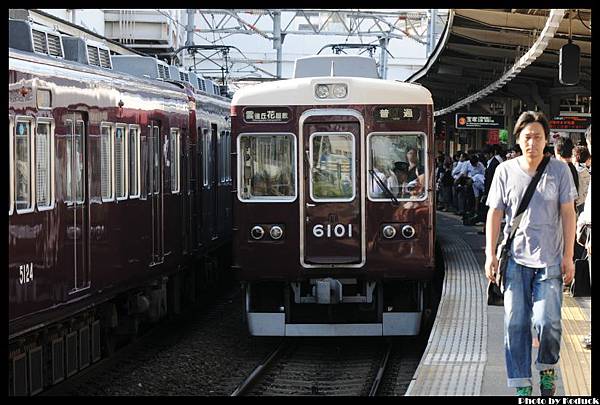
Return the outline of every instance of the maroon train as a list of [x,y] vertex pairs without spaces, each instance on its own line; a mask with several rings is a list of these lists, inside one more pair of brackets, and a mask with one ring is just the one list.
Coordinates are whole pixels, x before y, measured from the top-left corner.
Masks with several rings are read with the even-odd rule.
[[174,68],[152,58],[124,56],[119,68],[142,77],[141,66],[151,67],[145,78],[110,69],[118,61],[100,44],[64,36],[55,31],[27,22],[10,20],[9,79],[9,277],[9,394],[34,394],[74,374],[104,356],[119,337],[135,334],[141,322],[157,320],[170,313],[177,313],[185,302],[193,302],[201,291],[211,287],[228,262],[231,237],[231,201],[229,100],[199,87],[207,84],[194,75],[192,84],[167,80],[166,71]]
[[238,90],[232,99],[232,131],[237,153],[235,178],[233,264],[245,289],[245,311],[250,333],[254,335],[305,336],[370,335],[417,335],[431,303],[432,280],[436,277],[434,255],[435,244],[433,104],[430,91],[418,85],[379,79],[373,59],[354,56],[322,56],[299,59],[296,63],[294,79],[266,83]]

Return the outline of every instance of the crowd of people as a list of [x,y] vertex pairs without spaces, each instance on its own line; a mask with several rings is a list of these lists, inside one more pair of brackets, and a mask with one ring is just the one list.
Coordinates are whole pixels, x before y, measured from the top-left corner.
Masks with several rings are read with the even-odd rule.
[[[452,158],[440,152],[436,161],[436,176],[437,206],[440,211],[451,212],[461,216],[465,225],[483,225],[485,221],[487,212],[486,200],[489,193],[492,180],[497,166],[501,163],[522,156],[522,151],[518,144],[512,147],[506,148],[498,144],[488,145],[482,150],[457,151]],[[556,140],[553,147],[548,145],[544,149],[544,155],[562,161],[569,166],[578,194],[575,204],[578,217],[584,209],[588,189],[591,179],[591,155],[587,146],[583,144],[575,145],[570,138],[561,137]],[[485,230],[480,230],[479,234],[484,234]]]

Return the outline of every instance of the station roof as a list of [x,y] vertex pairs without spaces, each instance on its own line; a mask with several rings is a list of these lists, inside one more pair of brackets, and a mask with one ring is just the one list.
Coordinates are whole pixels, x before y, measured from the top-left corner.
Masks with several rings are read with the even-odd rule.
[[[547,9],[454,9],[449,12],[448,22],[435,49],[424,67],[406,80],[421,83],[432,92],[436,111],[445,108],[483,89],[501,77],[535,42],[545,25],[551,10]],[[542,54],[530,65],[490,96],[523,98],[524,92],[535,101],[549,100],[551,95],[591,95],[591,8],[566,11],[555,34]],[[580,47],[580,83],[571,87],[559,83],[559,49],[569,41],[569,31],[573,42]]]

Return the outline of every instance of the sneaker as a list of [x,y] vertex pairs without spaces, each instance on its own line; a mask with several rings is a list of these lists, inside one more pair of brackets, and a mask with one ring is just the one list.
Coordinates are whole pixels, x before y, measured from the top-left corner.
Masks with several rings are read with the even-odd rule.
[[532,394],[532,388],[531,386],[528,386],[524,387],[520,387],[516,388],[516,396],[531,396]]
[[585,348],[591,350],[591,333],[583,339],[583,343]]
[[554,396],[556,389],[556,381],[557,377],[554,369],[548,369],[540,372],[540,388],[541,396]]

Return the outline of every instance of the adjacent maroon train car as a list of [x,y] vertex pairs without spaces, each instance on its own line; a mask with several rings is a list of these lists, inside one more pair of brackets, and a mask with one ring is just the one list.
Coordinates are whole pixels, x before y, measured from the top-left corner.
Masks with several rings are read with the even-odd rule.
[[430,286],[434,275],[434,196],[433,106],[430,92],[422,86],[379,79],[373,59],[353,56],[330,56],[299,59],[296,63],[295,78],[243,88],[232,99],[232,130],[236,151],[234,189],[234,267],[246,290],[245,311],[250,333],[254,335],[308,336],[361,335],[414,335],[419,333],[424,311],[429,305]]
[[[9,394],[34,394],[76,373],[104,355],[116,337],[135,333],[140,322],[157,320],[169,313],[177,313],[184,302],[193,301],[201,289],[210,288],[209,281],[218,277],[219,263],[229,262],[231,210],[231,184],[229,172],[229,100],[197,90],[185,84],[136,77],[110,70],[108,49],[99,67],[66,60],[60,33],[20,21],[12,29],[25,29],[23,38],[31,34],[34,53],[9,48],[9,200],[9,276]],[[97,46],[87,43],[88,59]]]

